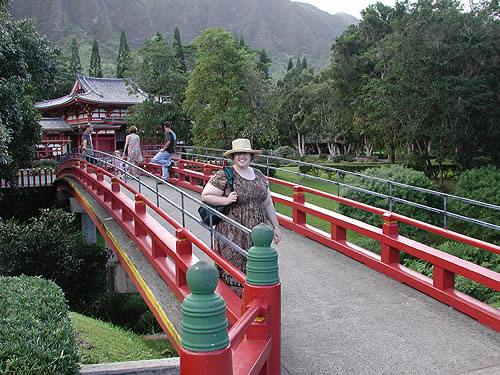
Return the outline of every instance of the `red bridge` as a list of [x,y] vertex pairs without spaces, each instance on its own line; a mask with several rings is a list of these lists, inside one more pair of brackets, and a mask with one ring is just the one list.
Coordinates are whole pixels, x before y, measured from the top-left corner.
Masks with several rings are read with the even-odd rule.
[[[500,311],[455,289],[455,274],[500,292],[500,274],[399,235],[399,222],[500,255],[499,247],[399,215],[309,188],[270,178],[271,183],[283,185],[293,191],[293,198],[273,193],[274,202],[291,207],[292,216],[278,215],[283,229],[283,239],[277,249],[279,256],[279,281],[258,286],[211,249],[211,233],[198,222],[197,213],[199,193],[217,165],[185,160],[179,161],[169,182],[176,186],[159,185],[153,177],[123,180],[114,176],[110,164],[99,167],[74,157],[58,167],[55,187],[68,192],[80,202],[120,261],[180,355],[181,374],[407,374],[500,373]],[[228,338],[227,345],[212,351],[203,346],[199,351],[181,340],[181,319],[180,304],[190,293],[188,272],[200,259],[218,264],[246,286],[242,300],[219,280],[216,291],[225,300],[230,330],[216,333]],[[380,215],[384,225],[381,229],[306,202],[305,193],[337,201]],[[433,277],[429,278],[400,264],[400,251],[433,263]],[[348,242],[346,231],[355,232],[379,242],[381,251],[379,255]],[[330,234],[305,223],[308,214],[331,224]],[[146,163],[143,169],[160,176],[160,166]]]

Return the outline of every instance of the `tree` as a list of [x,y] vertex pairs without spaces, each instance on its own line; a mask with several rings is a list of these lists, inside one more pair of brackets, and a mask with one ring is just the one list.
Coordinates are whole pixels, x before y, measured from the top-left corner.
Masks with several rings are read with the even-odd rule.
[[290,71],[293,67],[293,62],[291,57],[290,56],[287,68],[287,71]]
[[197,60],[195,68],[190,77],[184,104],[186,111],[192,115],[195,121],[193,131],[195,144],[221,148],[229,148],[231,140],[239,136],[249,123],[250,113],[248,101],[247,87],[248,81],[247,68],[252,60],[255,64],[254,55],[245,48],[237,48],[230,33],[218,28],[210,28],[205,30],[195,40]]
[[180,37],[180,33],[178,28],[176,27],[174,31],[174,37],[173,46],[175,51],[175,55],[178,60],[180,65],[180,69],[184,72],[186,72],[186,66],[184,52]]
[[127,70],[130,63],[130,59],[131,59],[129,47],[126,38],[125,31],[122,30],[120,38],[120,43],[117,58],[117,65],[116,78],[124,78],[125,71]]
[[[175,54],[175,50],[159,34],[145,41],[144,46],[137,53],[137,57],[131,66],[130,75],[134,80],[130,83],[133,90],[147,92],[148,98],[144,103],[133,106],[130,110],[129,121],[137,126],[147,136],[154,137],[159,126],[166,120],[174,121],[178,125],[188,126],[189,122],[185,120],[185,116],[181,109],[186,82],[185,74]],[[187,129],[184,135],[190,134]]]
[[269,67],[272,61],[268,56],[265,50],[266,49],[264,49],[256,51],[257,55],[258,53],[259,58],[257,62],[257,66],[260,71],[261,71],[263,75],[266,80],[270,80]]
[[0,177],[12,181],[18,168],[27,166],[35,155],[35,148],[41,137],[41,129],[38,120],[39,115],[33,104],[36,101],[52,97],[55,87],[56,66],[55,61],[55,52],[49,41],[38,33],[30,20],[16,20],[11,17],[7,10],[2,8],[0,12],[0,85],[0,144]]
[[77,76],[75,75],[82,70],[80,58],[79,53],[79,47],[76,38],[72,38],[71,51],[71,55],[69,69],[70,72],[73,76]]
[[101,65],[99,50],[97,41],[98,40],[94,39],[90,61],[89,74],[89,76],[94,77],[102,78],[103,76]]
[[296,66],[289,71],[285,75],[282,79],[277,82],[273,95],[273,121],[279,132],[281,144],[293,145],[299,152],[301,156],[305,155],[305,140],[306,130],[303,126],[304,117],[305,113],[300,104],[303,94],[303,87],[313,80],[313,75],[307,70],[299,70]]

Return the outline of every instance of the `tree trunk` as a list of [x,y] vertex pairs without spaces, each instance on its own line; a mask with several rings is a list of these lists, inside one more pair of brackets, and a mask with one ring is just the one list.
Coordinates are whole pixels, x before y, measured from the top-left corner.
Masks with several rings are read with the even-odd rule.
[[319,145],[319,142],[317,141],[315,142],[318,153],[318,156],[321,156],[321,149]]
[[392,143],[388,143],[390,144],[387,144],[388,150],[388,157],[390,165],[395,163],[395,148],[393,144]]

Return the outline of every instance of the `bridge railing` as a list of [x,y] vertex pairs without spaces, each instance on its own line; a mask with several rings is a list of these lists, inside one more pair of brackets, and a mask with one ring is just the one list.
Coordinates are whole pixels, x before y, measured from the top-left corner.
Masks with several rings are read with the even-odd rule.
[[[296,232],[313,239],[347,255],[388,276],[415,288],[473,317],[484,324],[500,332],[500,310],[493,307],[455,289],[455,275],[459,275],[500,292],[500,274],[496,272],[399,235],[399,222],[404,223],[461,243],[465,243],[500,255],[500,247],[495,245],[403,216],[310,188],[270,178],[270,181],[293,188],[293,198],[277,194],[272,194],[274,202],[291,207],[293,212],[291,218],[279,214],[280,224]],[[306,202],[305,196],[306,192],[371,212],[381,216],[383,223],[382,229],[336,213]],[[400,251],[433,264],[433,277],[428,277],[400,264]],[[347,241],[347,231],[351,231],[380,242],[380,255]],[[308,214],[331,224],[331,233],[325,232],[305,222]]]
[[[227,306],[227,317],[232,326],[229,332],[231,339],[231,350],[238,370],[233,372],[244,374],[266,368],[275,369],[268,373],[279,374],[280,364],[280,340],[279,336],[280,316],[279,293],[276,295],[276,286],[256,285],[249,284],[245,275],[197,237],[182,224],[176,221],[157,205],[131,186],[108,170],[113,165],[108,155],[96,155],[92,161],[98,165],[93,164],[74,154],[72,158],[67,158],[58,169],[58,177],[69,175],[77,179],[111,215],[122,227],[153,266],[175,295],[182,301],[189,293],[187,282],[187,270],[199,261],[192,251],[192,246],[195,245],[245,286],[243,293],[243,301],[220,280],[217,285],[217,292],[225,299]],[[171,328],[141,285],[136,285],[177,351],[180,352],[180,339]],[[175,229],[175,236],[171,235],[166,229],[150,216],[149,211],[156,213]],[[123,193],[124,188],[135,196],[135,203]],[[127,261],[116,252],[121,262],[126,265]],[[200,174],[202,179],[206,178],[206,174]],[[139,175],[134,179],[141,181]],[[255,358],[253,362],[247,358]]]
[[[450,202],[455,201],[484,208],[493,212],[500,211],[500,206],[453,195],[370,176],[325,166],[268,155],[260,155],[258,160],[264,160],[264,162],[252,163],[251,165],[267,169],[267,176],[269,176],[271,170],[278,171],[296,176],[299,186],[305,178],[319,181],[334,185],[337,187],[337,195],[340,196],[341,189],[348,189],[374,196],[387,200],[388,204],[387,210],[392,212],[394,203],[398,203],[415,207],[424,210],[429,211],[442,216],[443,222],[443,228],[447,228],[448,224],[448,219],[450,218],[497,230],[500,230],[500,223],[495,223],[487,222],[460,214],[449,210]],[[180,153],[183,158],[188,159],[198,159],[203,160],[207,163],[214,161],[225,163],[229,160],[222,155],[225,150],[212,148],[206,148],[190,146],[184,146]],[[399,198],[394,194],[395,188],[417,191],[424,194],[434,196],[441,200],[441,207],[436,207],[428,206],[415,202]],[[345,176],[353,176],[361,180],[369,180],[378,182],[387,185],[387,194],[372,191],[352,185],[346,184],[342,182]],[[331,175],[335,178],[329,179],[323,178],[300,171],[306,171],[312,167],[322,171],[328,175]],[[296,166],[297,172],[276,166],[276,164]],[[200,150],[202,153],[195,153],[194,150]]]
[[[313,239],[364,263],[368,266],[397,280],[403,282],[473,317],[482,323],[498,331],[500,330],[500,311],[455,289],[455,275],[459,275],[500,292],[500,274],[496,272],[399,235],[399,223],[404,223],[429,232],[500,255],[500,247],[493,244],[482,241],[401,215],[311,188],[269,177],[268,181],[288,187],[293,190],[293,198],[271,192],[272,201],[292,208],[292,218],[278,213],[280,224],[298,233]],[[380,215],[384,223],[381,229],[306,202],[305,192]],[[434,274],[432,278],[403,266],[399,261],[401,251],[433,264]],[[197,176],[198,180],[208,181],[213,171],[222,168],[220,159],[216,164],[204,163],[203,171],[186,171],[186,166],[191,165],[200,166],[200,162],[180,160],[182,175]],[[381,255],[377,254],[347,241],[348,230],[380,242]],[[307,214],[330,223],[332,233],[328,233],[306,223]],[[201,187],[197,186],[194,190],[201,191]],[[185,183],[188,188],[191,184]]]
[[0,188],[7,187],[29,187],[44,186],[51,185],[55,178],[56,174],[56,170],[53,168],[29,168],[25,169],[20,169],[18,172],[17,177],[13,185],[10,182],[0,178]]

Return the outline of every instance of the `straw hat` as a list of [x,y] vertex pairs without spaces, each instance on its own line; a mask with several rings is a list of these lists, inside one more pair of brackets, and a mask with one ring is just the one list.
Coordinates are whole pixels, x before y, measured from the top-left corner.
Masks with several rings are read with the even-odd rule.
[[240,139],[236,139],[232,141],[232,149],[225,152],[224,155],[226,157],[235,153],[251,153],[255,155],[259,155],[263,152],[260,150],[254,150],[251,148],[251,144],[249,139],[241,138]]

